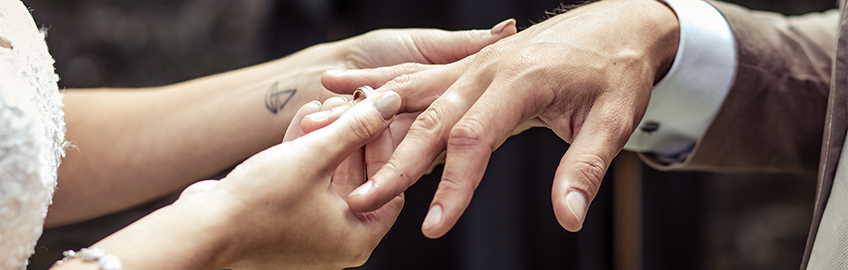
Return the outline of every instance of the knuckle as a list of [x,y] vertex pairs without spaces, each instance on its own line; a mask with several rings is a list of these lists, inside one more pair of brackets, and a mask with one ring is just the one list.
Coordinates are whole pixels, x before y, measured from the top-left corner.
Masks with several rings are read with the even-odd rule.
[[[484,126],[476,119],[465,119],[465,120],[458,122],[451,130],[448,141],[448,145],[452,147],[475,147],[480,145],[484,141],[483,134]],[[489,150],[493,150],[491,145],[489,145]]]
[[356,138],[367,139],[374,138],[378,133],[374,130],[374,126],[368,118],[369,117],[365,117],[357,116],[358,117],[353,117],[351,121],[348,126],[348,131]]
[[479,34],[483,32],[481,32],[470,30],[467,30],[463,31],[457,31],[452,33],[455,33],[461,40],[468,41],[473,41],[479,38],[484,35]]
[[405,63],[403,63],[395,67],[397,72],[400,74],[407,74],[414,73],[420,70],[421,69],[421,65],[417,63],[409,62]]
[[503,70],[508,73],[514,75],[525,73],[529,73],[540,70],[544,71],[545,69],[540,66],[540,62],[543,62],[540,58],[541,56],[525,50],[509,60],[509,62]]
[[503,50],[499,48],[497,47],[499,46],[489,46],[482,49],[476,54],[475,58],[475,62],[485,62],[490,60],[488,59],[494,59],[499,58],[502,54],[503,56]]
[[366,168],[370,169],[369,170],[373,168],[375,169],[379,169],[388,163],[385,161],[380,160],[374,161],[370,160],[366,162],[365,161]]
[[412,74],[401,74],[391,80],[391,89],[395,90],[396,91],[400,91],[408,89],[411,89],[413,84],[415,80],[415,76]]
[[410,128],[410,134],[414,131],[418,133],[420,132],[430,134],[434,133],[434,131],[440,127],[442,120],[443,110],[438,106],[431,106],[419,115],[413,123]]
[[575,164],[577,172],[581,174],[585,180],[586,187],[593,195],[597,192],[600,186],[606,171],[607,163],[605,159],[599,155],[595,154],[584,154],[577,158],[577,162]]
[[465,55],[470,55],[478,52],[486,45],[489,43],[480,42],[487,40],[484,38],[489,35],[482,35],[486,32],[478,31],[471,31],[460,31],[459,33],[461,39],[466,41],[465,44]]
[[449,200],[454,201],[452,200],[460,199],[464,201],[466,197],[470,197],[474,191],[475,185],[468,184],[466,181],[457,180],[452,178],[443,178],[440,182],[438,186],[438,190],[437,195],[442,199]]

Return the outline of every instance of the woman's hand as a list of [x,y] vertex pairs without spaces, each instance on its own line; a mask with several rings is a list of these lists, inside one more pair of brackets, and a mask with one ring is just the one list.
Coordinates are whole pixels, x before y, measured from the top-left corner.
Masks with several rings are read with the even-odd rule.
[[300,75],[305,81],[297,89],[306,89],[310,94],[304,98],[311,100],[324,100],[337,95],[324,89],[319,80],[321,74],[327,70],[339,70],[373,68],[397,65],[403,63],[444,64],[456,61],[475,53],[481,49],[501,39],[516,33],[515,20],[511,19],[502,22],[489,29],[481,30],[449,31],[434,29],[387,29],[377,30],[336,42],[317,45],[281,60],[289,60],[294,65],[300,67],[305,74]]
[[[235,210],[233,220],[241,237],[234,244],[240,251],[232,266],[239,268],[262,268],[267,265],[279,268],[287,266],[306,267],[342,268],[363,264],[394,221],[403,205],[403,196],[398,196],[377,211],[366,213],[357,213],[350,210],[345,201],[347,195],[366,180],[366,164],[388,160],[393,148],[391,136],[386,130],[392,117],[400,106],[400,98],[396,93],[386,92],[351,107],[337,120],[325,127],[303,129],[297,127],[305,115],[334,107],[339,100],[325,102],[323,109],[316,103],[305,104],[298,113],[288,131],[285,142],[255,155],[237,167],[211,190],[206,193],[234,203]],[[379,166],[367,166],[373,168],[367,172],[373,174]],[[366,150],[362,147],[371,141]]]
[[[202,181],[188,187],[174,204],[157,211],[96,244],[122,260],[125,269],[218,269],[222,268],[245,269],[338,269],[362,264],[392,225],[403,205],[403,195],[397,196],[380,209],[366,213],[356,213],[349,208],[344,199],[353,189],[365,182],[366,176],[374,173],[391,154],[394,147],[388,127],[401,102],[399,95],[393,92],[385,92],[352,105],[341,98],[330,99],[323,106],[317,102],[308,103],[299,110],[288,131],[284,142],[250,157],[223,179]],[[92,269],[94,263],[72,260],[56,269]],[[301,129],[301,121],[310,114],[309,118]]]
[[433,29],[387,29],[377,30],[349,39],[344,47],[345,68],[352,69],[372,68],[395,65],[408,62],[426,64],[446,64],[460,60],[501,39],[512,35],[517,32],[514,19],[509,19],[499,23],[490,29],[482,30],[454,31],[448,31]]

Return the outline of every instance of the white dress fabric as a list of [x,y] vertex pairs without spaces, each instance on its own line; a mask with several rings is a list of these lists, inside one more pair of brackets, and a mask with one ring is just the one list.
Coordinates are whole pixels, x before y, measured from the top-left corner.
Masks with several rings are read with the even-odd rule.
[[56,183],[58,166],[64,153],[64,125],[62,108],[62,98],[57,85],[58,77],[54,71],[52,58],[48,52],[43,33],[37,28],[27,8],[18,0],[0,0],[0,37],[12,45],[11,49],[0,47],[0,270],[24,270],[28,259],[33,253],[36,242],[42,232],[43,223]]

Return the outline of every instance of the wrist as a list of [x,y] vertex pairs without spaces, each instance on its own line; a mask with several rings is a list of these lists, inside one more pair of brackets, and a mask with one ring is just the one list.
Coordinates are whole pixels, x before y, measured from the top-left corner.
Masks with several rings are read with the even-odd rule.
[[[615,60],[612,64],[620,62],[638,64],[640,70],[646,76],[653,76],[654,83],[660,80],[670,68],[674,60],[678,47],[680,32],[679,22],[676,15],[672,9],[664,3],[657,0],[609,0],[596,2],[569,11],[553,19],[554,23],[563,23],[566,30],[559,30],[567,36],[574,36],[573,32],[580,34],[587,31],[586,38],[595,42],[596,49]],[[588,23],[587,28],[573,27],[584,23]],[[636,66],[627,65],[629,70]]]
[[229,205],[224,202],[197,197],[190,200],[181,199],[174,204],[164,207],[95,244],[110,254],[117,256],[122,262],[124,270],[147,269],[219,269],[228,265],[236,259],[237,253],[232,242],[235,227]]
[[324,72],[328,70],[340,70],[347,69],[346,62],[346,46],[351,44],[346,40],[334,42],[314,45],[289,56],[273,61],[276,70],[281,74],[290,79],[290,88],[297,89],[298,94],[294,96],[293,104],[298,104],[292,108],[295,112],[301,105],[314,100],[318,100],[322,101],[326,99],[337,95],[325,89],[321,84],[320,79]]
[[650,59],[654,60],[653,64],[656,72],[654,81],[655,83],[662,79],[667,73],[672,65],[677,52],[680,36],[680,25],[677,16],[671,7],[663,1],[653,0],[639,0],[644,2],[643,6],[645,10],[643,17],[648,24],[646,29],[645,34],[651,37],[651,41],[648,45],[650,55]]

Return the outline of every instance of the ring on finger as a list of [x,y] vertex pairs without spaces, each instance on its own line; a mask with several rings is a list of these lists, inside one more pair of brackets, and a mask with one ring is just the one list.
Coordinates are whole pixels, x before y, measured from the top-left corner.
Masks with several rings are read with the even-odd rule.
[[375,95],[376,94],[374,89],[370,86],[366,85],[358,88],[354,91],[353,96],[353,100],[354,102],[358,102],[367,98]]

